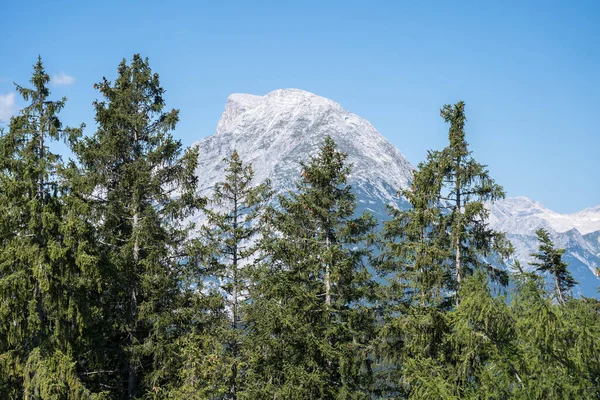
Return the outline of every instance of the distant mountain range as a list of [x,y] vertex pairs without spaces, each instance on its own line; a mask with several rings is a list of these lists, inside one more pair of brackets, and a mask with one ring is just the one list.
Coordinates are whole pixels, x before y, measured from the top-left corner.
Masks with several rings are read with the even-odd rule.
[[[396,195],[398,190],[408,188],[414,168],[396,147],[386,139],[366,120],[345,110],[336,102],[299,89],[280,89],[263,96],[244,94],[232,94],[228,99],[214,134],[195,143],[199,148],[199,193],[208,194],[215,183],[224,179],[224,160],[235,148],[245,162],[252,163],[257,183],[269,177],[276,191],[283,192],[292,189],[299,175],[300,163],[316,152],[325,137],[330,134],[341,150],[348,154],[353,167],[349,182],[353,185],[359,204],[359,211],[369,210],[382,220],[387,218],[386,204],[392,203],[405,208],[407,203]],[[600,206],[569,215],[558,214],[525,197],[505,199],[490,206],[490,224],[496,229],[506,232],[516,249],[515,257],[525,265],[530,261],[529,254],[537,250],[535,230],[541,227],[548,229],[557,245],[567,249],[565,257],[574,276],[580,282],[576,293],[596,297],[600,280],[595,273],[600,266]]]
[[582,294],[589,297],[598,296],[600,259],[600,206],[591,208],[572,214],[559,214],[546,208],[540,203],[525,197],[515,197],[499,201],[490,206],[490,224],[494,229],[505,232],[515,248],[515,257],[524,265],[531,260],[530,254],[537,250],[537,241],[535,231],[540,228],[548,230],[556,246],[566,249],[564,260],[569,263],[569,269],[579,284],[576,288],[577,294]]

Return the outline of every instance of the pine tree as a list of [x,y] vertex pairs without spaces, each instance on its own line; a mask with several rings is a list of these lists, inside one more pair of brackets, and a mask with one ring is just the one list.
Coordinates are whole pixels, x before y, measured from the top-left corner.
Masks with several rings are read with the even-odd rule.
[[516,321],[517,347],[516,351],[520,381],[513,389],[513,397],[527,399],[558,399],[566,398],[595,399],[600,395],[598,383],[600,360],[598,353],[598,334],[600,330],[600,313],[595,303],[585,300],[572,300],[564,304],[553,301],[547,292],[543,278],[532,272],[525,272],[519,266],[515,279],[516,284],[511,305],[512,318]]
[[450,125],[448,146],[440,151],[431,151],[414,173],[410,189],[400,193],[411,203],[407,210],[390,209],[393,219],[384,224],[381,255],[378,265],[389,284],[382,290],[384,325],[380,332],[380,349],[386,368],[381,368],[384,390],[391,396],[451,396],[457,384],[450,377],[456,374],[456,362],[461,356],[451,340],[455,314],[451,305],[458,307],[461,296],[470,296],[469,290],[461,295],[461,282],[478,271],[486,273],[504,285],[508,283],[508,273],[492,266],[491,260],[500,261],[510,253],[510,245],[501,233],[491,230],[487,224],[488,211],[483,203],[504,197],[503,189],[491,179],[485,167],[474,160],[465,139],[465,124],[464,103],[460,102],[453,106],[445,105],[440,114]]
[[536,267],[536,271],[550,274],[554,282],[554,294],[556,298],[561,304],[565,304],[565,299],[568,298],[570,290],[578,283],[572,276],[568,269],[568,264],[561,259],[566,249],[556,249],[551,239],[547,230],[540,228],[536,232],[539,243],[539,251],[530,255],[538,260],[529,264]]
[[[264,212],[272,196],[269,181],[259,184],[254,184],[254,173],[251,165],[244,165],[237,152],[233,151],[231,158],[222,160],[227,163],[225,180],[216,184],[211,198],[203,209],[206,219],[195,242],[195,261],[199,267],[197,271],[198,286],[205,286],[210,293],[205,300],[206,302],[212,296],[214,302],[219,305],[215,310],[224,309],[223,320],[212,324],[208,339],[201,335],[195,336],[197,341],[209,341],[212,347],[210,354],[203,354],[204,349],[187,341],[188,349],[183,350],[196,361],[193,368],[183,368],[184,386],[192,375],[204,378],[192,380],[197,386],[183,387],[179,393],[211,389],[211,397],[235,399],[244,386],[243,378],[244,374],[243,367],[246,361],[244,351],[245,327],[242,321],[245,303],[248,299],[249,267],[259,257],[260,233],[264,224]],[[208,366],[206,361],[211,355],[215,356],[215,362]]]
[[436,176],[422,162],[414,173],[410,189],[399,193],[407,199],[410,205],[409,209],[388,208],[393,219],[384,222],[381,238],[381,247],[377,265],[382,277],[388,281],[381,289],[383,324],[379,334],[379,352],[382,360],[378,379],[385,396],[394,398],[411,393],[405,369],[413,365],[419,368],[435,362],[443,351],[443,338],[449,328],[447,314],[452,305],[450,291],[452,274],[444,261],[451,256],[449,236],[444,234],[444,225],[440,223],[443,214],[437,203],[439,190],[436,186]]
[[375,224],[370,213],[355,217],[356,199],[346,181],[351,168],[346,163],[347,155],[339,151],[332,139],[327,137],[318,154],[302,166],[302,178],[297,184],[297,192],[278,197],[278,209],[274,210],[270,221],[272,234],[264,239],[264,249],[268,259],[257,269],[254,282],[250,287],[250,302],[246,318],[249,329],[249,341],[254,347],[248,371],[247,387],[243,398],[369,398],[371,387],[371,351],[369,346],[373,333],[374,323],[369,301],[374,291],[374,284],[364,262],[370,251],[364,244]]
[[48,149],[52,142],[62,140],[71,142],[81,135],[81,128],[63,128],[58,116],[67,100],[50,101],[49,79],[40,57],[34,67],[30,89],[17,85],[16,89],[28,104],[19,114],[11,119],[8,132],[4,132],[0,139],[0,318],[0,356],[1,396],[8,398],[84,398],[92,396],[81,382],[74,366],[76,357],[73,353],[77,347],[81,331],[90,317],[86,312],[85,297],[94,291],[93,283],[96,279],[96,258],[93,248],[86,241],[87,227],[78,223],[76,213],[70,201],[70,192],[61,157]]
[[508,285],[508,274],[503,270],[495,267],[488,260],[495,257],[498,262],[509,256],[511,247],[503,234],[490,229],[487,223],[489,212],[484,202],[493,201],[504,198],[504,190],[490,177],[487,168],[474,159],[465,139],[465,104],[461,101],[452,106],[447,104],[441,109],[440,113],[445,122],[450,124],[448,137],[449,145],[441,151],[430,152],[423,166],[431,176],[437,191],[438,205],[446,211],[443,220],[451,241],[452,260],[449,260],[454,270],[453,274],[456,293],[456,305],[460,302],[460,284],[464,277],[472,274],[476,270],[485,270],[493,281]]
[[598,299],[581,297],[567,302],[564,306],[560,307],[561,315],[565,324],[563,332],[566,344],[565,348],[569,350],[569,356],[572,360],[576,370],[581,373],[583,383],[581,386],[589,398],[596,398],[600,397],[600,339],[600,302]]
[[511,314],[505,296],[493,296],[489,280],[484,276],[483,271],[478,271],[472,276],[466,277],[463,282],[463,294],[460,305],[449,314],[450,322],[450,330],[445,338],[451,351],[446,362],[446,380],[452,388],[453,394],[456,398],[478,398],[499,399],[511,398],[522,384],[521,358],[516,350],[517,337],[515,320]]
[[186,297],[180,284],[187,267],[184,249],[189,229],[182,221],[198,208],[199,202],[195,195],[197,151],[190,150],[181,155],[181,143],[170,135],[179,120],[178,110],[165,111],[164,90],[160,85],[158,74],[152,72],[148,60],[136,54],[129,65],[125,59],[119,64],[117,77],[113,83],[105,78],[95,86],[105,99],[94,102],[98,127],[94,135],[79,143],[76,150],[87,185],[85,197],[90,201],[103,257],[106,285],[103,289],[103,314],[105,330],[100,345],[106,355],[107,370],[116,372],[103,378],[117,385],[124,381],[128,399],[149,390],[159,390],[174,372],[163,364],[174,357],[176,339],[184,330],[179,319]]

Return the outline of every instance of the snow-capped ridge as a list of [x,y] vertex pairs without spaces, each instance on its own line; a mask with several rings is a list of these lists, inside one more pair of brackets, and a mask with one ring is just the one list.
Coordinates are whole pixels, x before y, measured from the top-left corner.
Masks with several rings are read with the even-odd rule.
[[[396,196],[398,189],[408,189],[414,169],[398,149],[386,139],[366,120],[344,109],[340,104],[315,94],[298,89],[278,89],[263,96],[236,93],[229,96],[215,133],[195,143],[199,150],[197,175],[200,195],[209,195],[215,184],[225,178],[226,159],[236,149],[244,163],[252,163],[257,183],[269,178],[276,192],[283,193],[294,188],[294,183],[300,178],[300,163],[316,153],[326,136],[331,136],[342,151],[348,154],[348,160],[353,166],[348,182],[353,186],[358,202],[358,212],[370,210],[382,220],[388,219],[386,205],[391,203],[401,208],[408,206]],[[516,250],[515,256],[525,267],[538,246],[535,229],[546,228],[558,247],[565,248],[565,259],[576,280],[580,282],[577,290],[586,295],[595,295],[599,283],[597,269],[600,265],[600,205],[572,214],[559,214],[526,197],[503,199],[490,205],[489,223],[492,229],[506,232]],[[197,214],[196,219],[204,218]]]
[[235,130],[236,125],[244,125],[243,120],[238,120],[241,115],[259,108],[254,113],[259,115],[264,114],[271,114],[275,111],[277,114],[293,116],[300,116],[304,114],[312,115],[325,112],[329,109],[335,110],[341,113],[349,113],[342,108],[338,103],[310,92],[299,89],[290,88],[288,89],[277,89],[263,96],[259,96],[250,94],[236,93],[230,95],[227,100],[225,109],[217,126],[216,133],[231,132]]
[[513,233],[529,234],[539,228],[549,229],[559,233],[563,233],[575,228],[583,235],[600,230],[600,206],[589,208],[573,214],[561,214],[547,208],[538,202],[522,196],[520,197],[509,198],[495,202],[491,207],[490,222],[495,225],[497,229]]
[[545,207],[540,203],[525,197],[503,199],[489,205],[490,211],[489,223],[493,229],[504,232],[513,245],[515,250],[514,257],[528,268],[528,263],[532,261],[531,254],[537,251],[539,243],[534,232],[541,227],[548,231],[552,240],[557,247],[566,249],[563,258],[569,265],[569,269],[579,283],[577,292],[586,295],[595,295],[597,288],[600,284],[598,269],[600,265],[600,207],[592,207],[573,214],[560,214]]
[[314,109],[329,107],[341,112],[347,112],[341,106],[340,104],[332,100],[301,89],[288,88],[286,89],[277,89],[263,96],[266,101],[270,106],[291,107],[313,108]]
[[200,189],[207,190],[218,179],[223,177],[222,159],[236,149],[244,161],[253,163],[257,181],[270,178],[280,190],[288,189],[297,178],[300,161],[304,161],[316,151],[327,135],[332,137],[342,151],[346,152],[353,167],[350,179],[351,183],[375,196],[388,201],[397,200],[396,191],[407,187],[412,175],[413,168],[403,155],[367,121],[346,110],[337,102],[300,89],[277,89],[263,96],[236,93],[229,96],[223,113],[217,125],[216,133],[196,143],[200,148],[199,170],[201,178]]
[[242,94],[236,93],[229,96],[226,103],[225,109],[218,123],[216,131],[217,133],[224,132],[231,130],[238,116],[255,107],[260,103],[260,96],[248,94]]

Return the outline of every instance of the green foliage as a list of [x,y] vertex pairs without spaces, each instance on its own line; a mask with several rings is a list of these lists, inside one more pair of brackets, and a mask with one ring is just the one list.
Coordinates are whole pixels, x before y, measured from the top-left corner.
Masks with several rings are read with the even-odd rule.
[[[64,128],[58,117],[67,100],[50,101],[49,79],[40,60],[35,64],[30,88],[16,86],[27,105],[0,134],[0,397],[8,399],[432,399],[596,399],[600,397],[600,301],[571,295],[575,282],[547,230],[538,230],[539,248],[530,272],[515,263],[507,296],[498,296],[494,283],[507,284],[509,274],[491,266],[507,257],[511,249],[503,235],[488,228],[486,203],[505,196],[485,167],[474,160],[466,144],[464,102],[442,107],[441,116],[450,125],[448,147],[430,154],[414,173],[410,189],[400,192],[412,206],[405,210],[390,208],[391,219],[384,222],[380,237],[375,234],[376,222],[371,214],[356,215],[356,199],[347,181],[352,168],[329,136],[315,155],[305,162],[295,191],[273,198],[269,182],[254,184],[252,168],[234,151],[227,162],[225,181],[216,184],[210,200],[196,195],[197,149],[182,150],[181,143],[171,135],[179,119],[178,110],[165,110],[164,90],[146,60],[137,55],[120,63],[115,81],[104,79],[95,86],[103,97],[95,103],[97,131],[82,139],[82,128]],[[64,141],[76,158],[65,162],[51,151],[56,141]],[[188,221],[201,210],[206,217],[206,225],[195,227]],[[384,284],[375,283],[372,273],[377,271]]]
[[[403,396],[421,398],[443,397],[448,398],[467,396],[468,390],[482,390],[478,373],[484,373],[486,366],[484,353],[472,354],[474,348],[484,352],[483,343],[475,343],[473,339],[485,333],[474,333],[467,330],[481,315],[465,315],[468,307],[481,304],[470,304],[458,308],[460,298],[472,296],[476,288],[481,298],[490,299],[489,308],[500,307],[483,287],[473,286],[469,277],[485,273],[505,286],[508,282],[508,273],[492,266],[490,259],[501,260],[509,255],[511,249],[503,234],[491,230],[487,224],[488,211],[483,202],[505,197],[502,188],[493,181],[485,167],[473,160],[465,138],[465,124],[464,103],[460,102],[453,106],[445,105],[440,114],[449,125],[449,145],[441,151],[432,151],[414,172],[410,190],[400,192],[412,206],[406,210],[389,209],[393,219],[384,223],[381,252],[377,265],[388,284],[382,289],[383,324],[378,341],[378,350],[387,367],[381,369],[380,379],[386,381],[382,386],[389,397]],[[475,359],[483,364],[472,365]],[[479,321],[485,325],[489,325],[489,321]],[[452,307],[454,297],[456,308]]]
[[26,374],[24,384],[24,397],[48,400],[87,400],[104,399],[109,393],[92,393],[83,386],[76,371],[76,362],[72,360],[69,356],[57,350],[54,354],[43,356],[39,348],[36,348],[29,356],[27,362],[26,369],[30,371],[35,371],[35,374]]
[[577,284],[568,269],[568,264],[561,260],[566,249],[559,249],[555,248],[547,230],[541,228],[536,231],[539,243],[539,252],[530,255],[538,260],[530,264],[536,268],[536,271],[550,274],[553,280],[554,292],[555,298],[560,302],[564,304],[566,299],[569,295],[571,288]]
[[259,256],[265,209],[272,196],[269,181],[256,185],[253,181],[254,173],[250,164],[245,166],[235,150],[229,159],[222,160],[227,163],[225,180],[216,184],[211,198],[203,209],[206,220],[193,244],[192,260],[198,266],[195,272],[195,285],[208,291],[205,301],[212,301],[221,319],[213,322],[208,333],[201,334],[193,333],[183,344],[184,359],[187,359],[181,372],[183,376],[183,386],[177,393],[200,391],[210,393],[213,398],[237,398],[239,392],[244,390],[246,356],[244,308],[248,299],[249,271]]
[[[434,372],[437,357],[444,350],[441,346],[442,338],[449,327],[446,312],[451,306],[451,271],[443,261],[451,257],[449,236],[444,233],[444,225],[440,223],[443,217],[442,210],[438,206],[438,192],[435,185],[435,175],[422,163],[419,169],[415,171],[410,189],[400,192],[412,206],[405,210],[388,207],[393,219],[384,222],[378,269],[387,282],[380,292],[383,309],[383,324],[379,334],[378,351],[385,367],[379,369],[379,379],[382,383],[382,391],[392,398],[411,392],[406,371],[410,370]],[[425,390],[423,396],[442,396],[435,384],[436,391]]]
[[[60,156],[51,152],[48,146],[54,141],[63,140],[71,142],[81,135],[81,129],[63,128],[58,116],[67,100],[51,101],[48,86],[49,78],[44,69],[41,59],[37,59],[31,80],[32,89],[16,85],[17,90],[28,104],[19,114],[11,119],[8,132],[4,132],[0,138],[0,286],[0,321],[0,377],[0,397],[17,397],[24,384],[35,399],[51,384],[65,384],[62,396],[73,396],[85,390],[74,373],[70,359],[56,354],[67,354],[78,345],[83,330],[90,317],[85,299],[94,289],[96,254],[86,243],[87,227],[75,222],[68,184]],[[58,371],[70,371],[66,376],[53,377],[37,365],[43,365]]]
[[481,271],[466,279],[461,288],[461,303],[450,315],[450,330],[446,338],[450,345],[451,352],[447,360],[449,380],[456,397],[471,398],[502,399],[511,397],[511,389],[517,385],[520,378],[514,364],[519,360],[514,350],[515,330],[514,322],[505,298],[492,296],[489,283]]
[[[172,373],[171,378],[165,381],[159,386],[154,386],[151,391],[146,393],[146,398],[164,398],[168,399],[197,398],[224,398],[228,393],[230,388],[228,380],[223,378],[229,376],[232,358],[223,350],[223,338],[218,335],[229,330],[228,315],[221,297],[214,295],[206,295],[200,286],[195,292],[189,294],[186,306],[179,315],[181,325],[185,327],[184,331],[173,343],[173,358],[170,364],[164,366]],[[199,281],[196,276],[188,282],[194,284]]]
[[599,344],[599,312],[597,300],[585,299],[578,300],[570,299],[564,304],[551,301],[545,289],[544,280],[535,274],[520,270],[517,279],[518,285],[515,291],[511,310],[515,321],[517,336],[517,346],[516,353],[520,361],[519,369],[522,381],[515,392],[515,398],[554,399],[570,398],[587,399],[597,398],[600,394],[598,380],[600,376],[598,372],[599,358],[596,350]]
[[465,138],[465,104],[461,101],[452,106],[447,104],[441,109],[440,113],[445,122],[450,124],[449,133],[449,146],[438,152],[430,152],[426,161],[421,168],[430,171],[439,202],[439,206],[447,210],[442,221],[450,238],[456,292],[460,293],[460,284],[463,277],[470,275],[477,270],[486,270],[492,279],[504,285],[508,284],[508,275],[501,269],[495,268],[487,259],[495,257],[497,261],[507,258],[511,251],[511,247],[502,233],[494,231],[488,227],[487,220],[489,212],[485,206],[484,201],[493,201],[504,198],[504,191],[490,176],[485,166],[478,163],[472,156]]
[[180,286],[185,270],[185,245],[190,227],[181,222],[198,208],[200,201],[195,198],[197,151],[191,149],[182,154],[181,144],[170,135],[180,117],[177,110],[165,111],[164,90],[160,85],[158,74],[151,71],[148,61],[135,54],[130,64],[122,60],[114,83],[105,78],[95,86],[104,98],[94,103],[98,127],[95,134],[79,143],[75,150],[81,164],[81,191],[90,204],[90,212],[98,233],[98,243],[103,259],[103,335],[97,338],[99,354],[114,372],[101,378],[127,391],[130,398],[168,382],[173,371],[165,367],[175,355],[175,342],[184,329],[177,315],[185,305],[186,295]]
[[249,290],[251,299],[246,316],[249,332],[248,342],[253,344],[244,398],[369,398],[372,370],[369,346],[374,327],[373,314],[368,304],[374,285],[364,262],[369,249],[361,245],[376,224],[370,214],[354,217],[356,201],[346,181],[349,171],[345,154],[338,151],[332,140],[327,137],[317,156],[302,165],[302,180],[298,183],[297,192],[279,197],[279,209],[273,210],[270,222],[271,235],[265,238],[264,247],[267,258],[256,271],[254,281]]

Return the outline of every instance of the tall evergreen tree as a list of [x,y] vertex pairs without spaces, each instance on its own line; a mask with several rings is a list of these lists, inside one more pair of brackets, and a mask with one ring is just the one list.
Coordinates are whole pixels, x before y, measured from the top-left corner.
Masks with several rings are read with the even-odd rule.
[[450,236],[452,259],[448,261],[453,267],[454,288],[456,292],[456,304],[459,304],[461,282],[465,276],[470,275],[476,270],[485,270],[493,280],[504,285],[508,285],[508,275],[504,270],[496,268],[487,260],[495,256],[498,262],[510,255],[511,247],[504,235],[489,228],[487,221],[489,213],[484,202],[493,201],[504,198],[504,190],[490,177],[487,168],[474,159],[465,138],[465,127],[466,119],[464,102],[460,101],[453,106],[445,104],[440,113],[445,122],[450,124],[448,137],[449,145],[441,151],[430,152],[422,168],[429,171],[424,173],[433,176],[432,181],[437,192],[438,206],[445,210],[442,224],[446,224],[446,233]]
[[505,296],[493,296],[489,280],[484,275],[483,271],[477,271],[475,275],[466,277],[463,281],[463,294],[460,305],[449,314],[450,328],[445,338],[450,349],[445,364],[445,381],[452,388],[451,392],[455,398],[473,398],[503,399],[512,397],[521,383],[523,373],[519,367],[521,360],[516,350],[516,324],[507,304]]
[[540,228],[536,232],[539,243],[539,251],[530,255],[537,260],[529,264],[535,267],[538,272],[547,273],[552,276],[554,287],[554,293],[556,300],[563,304],[565,303],[565,299],[569,296],[570,291],[577,283],[568,270],[568,264],[561,259],[566,249],[561,249],[555,248],[554,244],[551,239],[547,230]]
[[544,279],[535,273],[525,272],[519,265],[515,280],[516,284],[511,305],[511,313],[516,325],[516,350],[520,380],[518,384],[513,386],[513,398],[556,399],[568,398],[589,399],[597,398],[600,394],[598,382],[600,378],[599,370],[600,360],[598,353],[598,335],[600,331],[600,315],[597,302],[586,299],[569,301],[564,304],[553,301],[546,289]]
[[127,398],[133,398],[145,391],[160,388],[172,372],[162,364],[173,356],[176,339],[183,329],[178,319],[185,297],[180,285],[186,266],[184,249],[189,227],[182,222],[200,204],[195,195],[197,152],[189,149],[182,156],[181,143],[173,138],[170,132],[174,129],[179,118],[178,110],[165,111],[164,90],[160,85],[158,74],[152,72],[148,60],[136,54],[129,65],[125,59],[119,64],[117,77],[113,83],[105,78],[95,86],[105,99],[94,102],[98,127],[96,133],[79,144],[76,151],[82,166],[82,173],[88,184],[86,198],[90,200],[105,266],[104,271],[107,283],[103,290],[105,327],[102,345],[109,356],[110,371],[117,371],[117,375],[105,376],[115,386],[125,381],[125,387],[121,387]]
[[452,275],[445,261],[451,256],[449,236],[444,233],[445,226],[441,222],[443,214],[438,202],[439,189],[436,185],[436,176],[422,162],[413,175],[410,189],[399,192],[411,203],[408,209],[389,208],[392,219],[383,223],[380,254],[377,261],[378,269],[387,282],[382,288],[383,326],[379,333],[379,350],[382,360],[378,380],[385,397],[395,398],[411,393],[408,383],[406,367],[412,365],[419,366],[436,361],[444,350],[442,341],[449,324],[447,312],[452,306],[450,287]]
[[268,257],[256,272],[254,284],[250,286],[250,303],[245,321],[249,326],[249,342],[254,345],[244,398],[369,398],[371,387],[371,361],[369,343],[373,334],[374,320],[369,304],[370,296],[374,291],[374,284],[364,262],[370,250],[363,244],[376,224],[370,214],[355,217],[356,199],[346,181],[351,168],[346,163],[347,155],[339,151],[332,139],[327,137],[318,154],[302,166],[302,178],[297,185],[297,192],[278,197],[279,205],[270,220],[273,233],[264,240],[264,250]]
[[94,289],[96,259],[93,250],[86,241],[85,233],[87,227],[77,223],[77,210],[69,209],[69,186],[64,176],[62,159],[48,148],[52,142],[62,140],[69,142],[81,135],[81,129],[63,128],[58,115],[66,103],[66,98],[56,101],[50,100],[49,79],[40,58],[34,66],[30,89],[17,85],[17,90],[28,104],[19,114],[11,119],[9,129],[0,138],[0,297],[0,377],[0,395],[4,398],[83,398],[91,396],[78,377],[73,352],[88,316],[85,312],[85,296]]
[[[245,329],[243,322],[244,305],[248,300],[249,266],[258,259],[260,244],[260,234],[264,224],[264,213],[272,195],[269,181],[259,184],[254,184],[254,173],[251,165],[244,165],[237,151],[233,151],[231,158],[222,160],[227,163],[225,180],[216,184],[211,198],[203,209],[206,219],[195,242],[195,252],[194,261],[199,267],[196,272],[199,287],[203,285],[225,312],[220,314],[224,319],[218,323],[213,323],[209,334],[212,350],[209,354],[203,353],[204,349],[196,343],[187,342],[184,352],[197,361],[191,368],[184,368],[181,372],[185,377],[196,376],[191,382],[197,385],[185,385],[191,380],[186,378],[178,393],[197,393],[201,390],[211,390],[210,397],[236,399],[244,387],[244,372],[243,367],[246,362],[244,347]],[[193,335],[188,339],[198,341],[207,340],[206,335]],[[211,363],[203,361],[215,355],[215,361]]]
[[[490,258],[500,260],[510,253],[510,245],[502,234],[489,228],[486,221],[489,214],[484,202],[504,197],[503,189],[493,181],[485,167],[474,160],[465,139],[465,124],[464,103],[460,102],[453,106],[445,105],[440,114],[449,125],[449,145],[441,151],[431,151],[414,172],[411,189],[401,192],[410,203],[410,208],[406,210],[391,209],[392,220],[385,223],[382,237],[383,243],[379,266],[390,283],[383,290],[384,323],[380,339],[382,355],[389,368],[383,368],[388,393],[393,397],[403,395],[444,396],[452,391],[453,384],[444,380],[456,372],[450,356],[456,349],[449,339],[453,328],[452,297],[457,308],[461,295],[461,281],[477,271],[486,271],[493,279],[507,285],[508,273],[493,267]],[[428,382],[441,392],[422,390],[414,382]],[[438,371],[435,379],[422,375],[419,371],[429,374]]]

